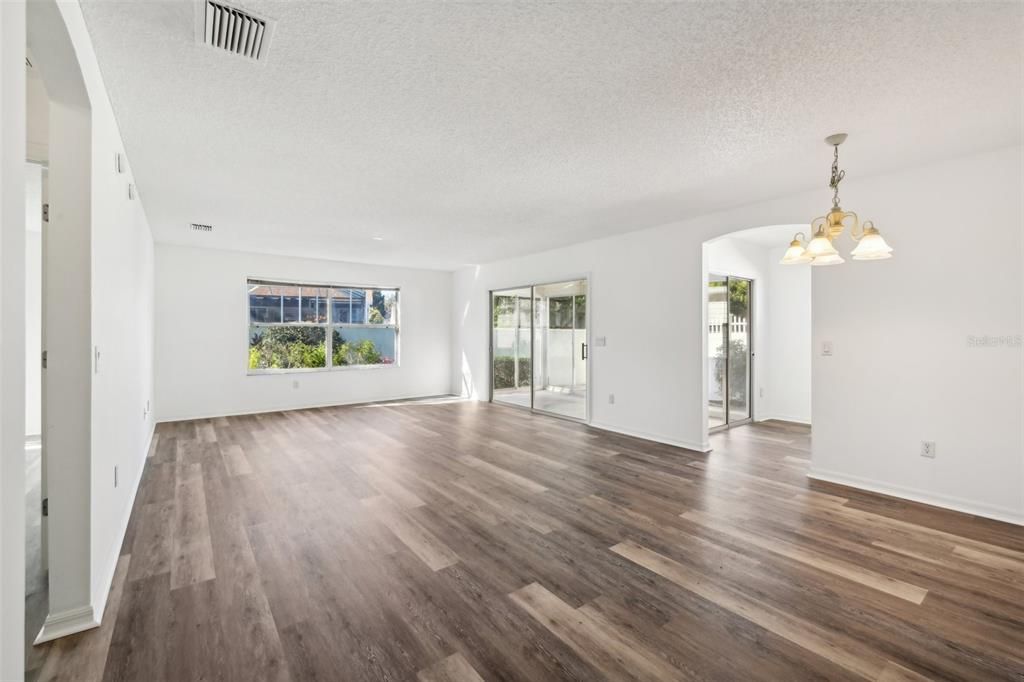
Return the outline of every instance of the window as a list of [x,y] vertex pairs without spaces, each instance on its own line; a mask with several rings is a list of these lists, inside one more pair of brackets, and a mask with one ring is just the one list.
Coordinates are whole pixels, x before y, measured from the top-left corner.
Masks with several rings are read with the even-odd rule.
[[574,295],[574,311],[575,317],[574,328],[578,330],[586,330],[586,295]]
[[548,300],[549,324],[549,329],[572,329],[574,324],[574,311],[573,313],[574,299],[571,295],[564,297],[553,297]]
[[395,364],[397,356],[398,291],[394,289],[331,288],[330,292],[333,316],[331,321],[332,361],[333,366]]
[[315,370],[348,367],[398,365],[398,289],[331,286],[249,280],[247,284],[249,312],[248,368],[251,374],[281,370]]

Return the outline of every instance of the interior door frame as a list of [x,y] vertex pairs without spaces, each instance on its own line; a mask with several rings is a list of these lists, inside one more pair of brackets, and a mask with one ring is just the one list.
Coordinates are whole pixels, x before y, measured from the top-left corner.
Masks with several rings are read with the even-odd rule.
[[[714,427],[708,427],[708,433],[720,432],[736,426],[748,424],[754,422],[754,365],[755,361],[754,340],[754,331],[755,327],[754,312],[755,280],[752,278],[709,270],[706,277],[705,286],[706,291],[711,277],[724,278],[726,283],[726,321],[725,328],[726,368],[724,373],[725,385],[724,389],[723,408],[725,423]],[[730,280],[743,280],[748,282],[747,351],[748,359],[747,388],[747,417],[739,420],[732,420],[729,404],[730,400],[730,364],[729,354],[731,330],[731,322],[729,318],[728,293]],[[710,299],[706,294],[704,303],[705,309],[705,320],[707,316],[706,312]],[[707,323],[703,333],[707,335]]]
[[[592,416],[592,398],[591,383],[593,374],[592,357],[592,330],[593,326],[591,297],[592,287],[592,279],[590,273],[579,275],[572,275],[556,279],[525,284],[495,287],[488,290],[488,394],[488,402],[505,407],[509,407],[579,423],[590,424]],[[585,313],[587,323],[585,336],[587,351],[586,363],[587,387],[584,403],[586,416],[582,419],[534,407],[535,392],[533,367],[534,357],[535,321],[535,288],[549,285],[576,281],[585,281],[586,294]],[[530,389],[530,407],[502,401],[494,401],[494,335],[493,331],[494,307],[494,293],[518,289],[530,289],[530,350],[531,366]]]
[[[49,232],[48,164],[41,164],[42,170],[41,206],[38,207],[42,215],[40,223],[41,227],[40,248],[40,316],[39,325],[41,357],[35,359],[40,375],[40,505],[45,505],[48,513],[48,462],[46,445],[48,416],[47,403],[47,363],[43,361],[43,357],[47,357],[47,326],[46,322],[48,309],[47,264],[47,256]],[[47,589],[49,589],[49,515],[40,511],[40,568],[47,576]]]

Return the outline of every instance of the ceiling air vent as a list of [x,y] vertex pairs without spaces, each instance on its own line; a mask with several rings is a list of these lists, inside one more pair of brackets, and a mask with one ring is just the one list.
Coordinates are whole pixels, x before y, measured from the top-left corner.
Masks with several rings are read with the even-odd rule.
[[266,58],[274,26],[273,21],[234,6],[210,0],[199,0],[196,5],[196,41],[215,48],[258,61]]
[[213,228],[211,225],[206,224],[202,224],[192,223],[190,227],[192,231],[203,232],[212,232]]

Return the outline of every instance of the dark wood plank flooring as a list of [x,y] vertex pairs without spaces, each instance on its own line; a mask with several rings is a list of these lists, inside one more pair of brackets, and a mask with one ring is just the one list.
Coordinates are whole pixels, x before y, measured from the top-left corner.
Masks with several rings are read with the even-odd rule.
[[321,409],[161,424],[145,470],[102,627],[50,644],[39,653],[41,680],[165,680],[529,680],[1024,680],[1024,535],[1022,528],[807,480],[809,430],[771,421],[714,435],[711,455],[655,444],[509,408],[469,402],[409,403]]

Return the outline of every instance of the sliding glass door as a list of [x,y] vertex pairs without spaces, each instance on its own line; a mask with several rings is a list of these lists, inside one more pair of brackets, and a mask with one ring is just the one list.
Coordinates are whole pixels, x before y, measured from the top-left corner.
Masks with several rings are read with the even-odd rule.
[[579,280],[534,286],[534,409],[579,419],[586,419],[587,388],[586,371],[587,348],[586,339],[586,280]]
[[587,420],[587,280],[574,280],[513,289],[492,291],[491,295],[492,401],[528,407],[534,410],[580,420]]
[[491,337],[492,359],[492,401],[532,408],[532,346],[531,342],[532,324],[531,289],[526,287],[492,292],[491,299],[492,333]]
[[727,363],[726,352],[728,346],[727,337],[728,315],[728,280],[725,276],[709,275],[708,287],[707,316],[708,328],[707,332],[708,372],[709,381],[708,390],[708,428],[713,429],[727,425],[726,404],[726,389],[725,367]]
[[752,374],[752,353],[750,340],[752,336],[751,308],[753,281],[745,278],[710,274],[708,283],[707,318],[708,322],[707,337],[709,386],[708,391],[708,428],[712,430],[747,422],[752,418],[751,382]]

